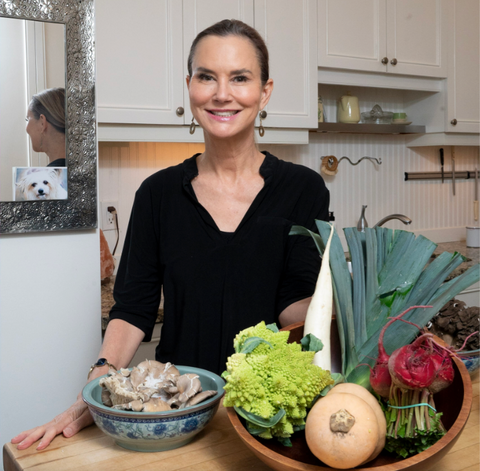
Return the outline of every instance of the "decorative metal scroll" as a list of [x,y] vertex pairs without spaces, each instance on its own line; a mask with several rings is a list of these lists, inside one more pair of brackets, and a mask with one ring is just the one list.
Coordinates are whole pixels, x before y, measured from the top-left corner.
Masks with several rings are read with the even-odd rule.
[[0,202],[0,234],[72,230],[95,228],[97,224],[97,159],[95,95],[94,0],[0,0],[0,16],[19,19],[60,23],[65,25],[66,49],[66,135],[67,143],[66,156],[68,168],[68,200],[53,200],[10,202]]

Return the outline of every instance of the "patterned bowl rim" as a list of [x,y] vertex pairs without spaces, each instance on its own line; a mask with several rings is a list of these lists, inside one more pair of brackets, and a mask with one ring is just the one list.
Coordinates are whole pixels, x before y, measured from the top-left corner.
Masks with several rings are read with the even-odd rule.
[[219,376],[212,372],[200,368],[175,365],[181,374],[191,373],[199,375],[202,380],[202,378],[213,380],[216,386],[217,391],[216,395],[194,406],[190,406],[182,409],[177,409],[170,411],[153,412],[149,413],[131,411],[117,410],[110,407],[106,406],[94,399],[93,394],[96,389],[101,388],[99,384],[100,379],[109,376],[107,374],[94,379],[85,386],[82,392],[82,398],[88,407],[113,417],[120,417],[139,418],[143,419],[152,418],[162,419],[165,418],[178,417],[208,408],[221,400],[225,393],[223,388],[225,381]]

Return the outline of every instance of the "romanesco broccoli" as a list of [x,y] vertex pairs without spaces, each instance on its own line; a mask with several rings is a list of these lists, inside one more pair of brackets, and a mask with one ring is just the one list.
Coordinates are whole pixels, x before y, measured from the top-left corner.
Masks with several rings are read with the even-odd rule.
[[[251,433],[264,438],[278,437],[287,440],[295,431],[304,428],[307,409],[321,390],[334,382],[330,374],[312,363],[315,352],[302,351],[301,345],[297,343],[287,344],[289,332],[273,329],[262,322],[257,325],[241,331],[234,340],[235,353],[228,358],[226,369],[222,376],[226,379],[224,405],[228,407],[234,405],[247,421],[247,427]],[[278,421],[274,424],[269,420],[276,416]],[[285,411],[284,416],[277,415],[281,410]]]

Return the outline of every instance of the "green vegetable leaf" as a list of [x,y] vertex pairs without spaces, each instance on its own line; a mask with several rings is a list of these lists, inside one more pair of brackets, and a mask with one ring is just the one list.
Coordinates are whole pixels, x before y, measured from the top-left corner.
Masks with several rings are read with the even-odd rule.
[[240,407],[234,406],[234,410],[242,417],[246,420],[258,427],[266,429],[274,426],[284,417],[286,413],[284,409],[280,409],[273,417],[269,419],[265,419],[255,414],[251,413]]
[[292,443],[290,439],[285,437],[277,437],[277,440],[284,446],[288,447],[292,447]]
[[317,338],[314,334],[310,333],[308,335],[304,336],[301,340],[302,349],[305,351],[312,351],[317,352],[322,350],[324,346],[324,345],[321,340]]
[[276,333],[280,332],[279,331],[278,326],[274,323],[270,324],[269,324],[265,326],[267,328],[273,332]]
[[314,399],[310,407],[312,407],[315,403],[320,397],[324,397],[330,390],[338,384],[346,382],[344,376],[340,373],[331,373],[331,376],[334,381],[334,383],[325,387]]
[[245,354],[250,353],[259,345],[262,343],[268,344],[271,348],[273,346],[267,341],[259,337],[248,337],[242,345],[240,352]]

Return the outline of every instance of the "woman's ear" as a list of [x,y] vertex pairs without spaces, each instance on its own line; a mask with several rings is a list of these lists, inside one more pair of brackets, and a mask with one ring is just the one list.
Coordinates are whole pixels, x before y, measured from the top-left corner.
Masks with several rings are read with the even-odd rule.
[[191,78],[188,74],[186,77],[186,80],[187,88],[189,88]]
[[274,84],[273,79],[269,78],[263,87],[261,100],[260,109],[262,109],[268,104],[270,97],[272,93]]
[[48,126],[48,122],[45,116],[46,115],[40,114],[38,121],[41,127],[41,130],[42,132],[45,131]]

